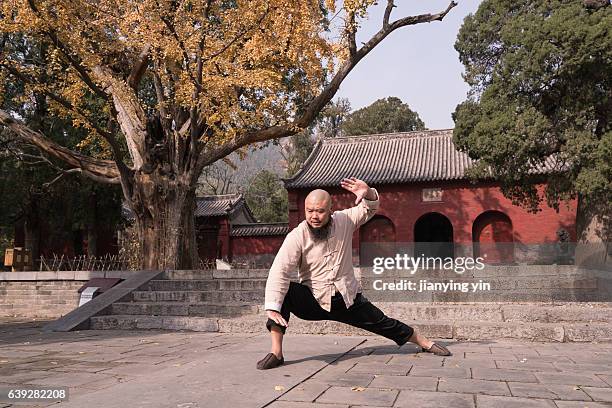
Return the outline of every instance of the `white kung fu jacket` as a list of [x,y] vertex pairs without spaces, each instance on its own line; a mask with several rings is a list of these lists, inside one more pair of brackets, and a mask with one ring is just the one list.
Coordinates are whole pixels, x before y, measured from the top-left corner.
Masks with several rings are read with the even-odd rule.
[[297,268],[299,282],[309,287],[312,291],[315,298],[324,310],[331,311],[331,298],[337,290],[342,296],[347,308],[351,306],[355,297],[361,290],[361,286],[355,276],[352,263],[352,236],[354,231],[369,220],[376,212],[379,206],[379,196],[377,190],[373,189],[376,194],[377,200],[370,200],[362,199],[359,204],[351,208],[340,211],[336,211],[331,215],[333,219],[328,238],[320,241],[314,241],[305,219],[287,235],[271,267],[267,280],[265,294],[265,309],[279,311],[289,287],[290,278]]

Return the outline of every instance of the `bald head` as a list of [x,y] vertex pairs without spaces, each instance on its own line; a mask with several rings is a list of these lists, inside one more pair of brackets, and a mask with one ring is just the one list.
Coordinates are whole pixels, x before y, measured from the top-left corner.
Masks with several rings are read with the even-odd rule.
[[328,192],[321,189],[317,189],[310,192],[307,196],[305,200],[306,205],[311,204],[320,204],[325,206],[329,208],[331,205],[331,198]]
[[331,198],[328,192],[322,189],[318,189],[310,192],[305,200],[305,214],[307,223],[314,229],[324,228],[328,223],[331,213]]

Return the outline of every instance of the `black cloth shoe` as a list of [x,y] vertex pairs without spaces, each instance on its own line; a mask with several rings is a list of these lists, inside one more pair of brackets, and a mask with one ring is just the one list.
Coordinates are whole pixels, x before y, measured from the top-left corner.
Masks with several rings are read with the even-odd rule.
[[432,353],[439,356],[451,356],[452,354],[446,347],[438,343],[433,343],[433,345],[428,349],[422,348],[423,352],[427,352]]
[[281,357],[281,359],[278,359],[274,353],[268,353],[263,359],[257,362],[257,369],[262,370],[274,368],[284,364],[284,357]]

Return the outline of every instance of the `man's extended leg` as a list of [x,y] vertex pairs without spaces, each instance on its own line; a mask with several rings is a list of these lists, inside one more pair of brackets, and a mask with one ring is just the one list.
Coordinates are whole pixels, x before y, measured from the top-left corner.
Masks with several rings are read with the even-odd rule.
[[400,346],[408,342],[412,342],[417,344],[422,347],[424,351],[429,351],[438,355],[450,355],[450,352],[443,346],[433,342],[417,332],[411,327],[400,321],[387,316],[359,292],[356,297],[353,305],[347,309],[342,298],[339,296],[332,298],[332,312],[333,319],[353,326],[361,328],[380,335],[390,339]]

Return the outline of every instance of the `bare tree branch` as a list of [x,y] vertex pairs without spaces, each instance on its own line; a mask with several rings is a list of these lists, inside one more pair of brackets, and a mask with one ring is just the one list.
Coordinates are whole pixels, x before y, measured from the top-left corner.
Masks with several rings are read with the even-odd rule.
[[351,12],[348,16],[347,30],[348,44],[349,51],[351,59],[355,57],[357,51],[356,40],[356,25],[355,14]]
[[447,8],[443,12],[408,17],[397,20],[383,27],[352,56],[344,62],[330,82],[318,96],[314,98],[306,108],[303,114],[291,123],[271,127],[238,135],[230,141],[222,145],[211,148],[200,156],[198,164],[199,172],[207,165],[215,162],[221,158],[226,156],[238,148],[253,143],[289,136],[299,132],[308,126],[316,116],[335,95],[341,83],[360,60],[364,57],[392,32],[401,27],[442,20],[458,3],[451,1]]
[[392,10],[395,6],[394,4],[394,0],[387,0],[387,3],[383,19],[383,28],[387,28],[389,24],[390,17]]
[[149,64],[151,45],[147,43],[139,55],[137,60],[132,69],[128,77],[127,81],[129,86],[136,90]]
[[147,128],[146,124],[147,122],[146,115],[133,89],[125,82],[116,78],[108,67],[96,66],[92,71],[99,81],[104,84],[105,90],[112,97],[116,114],[116,119],[120,126],[126,140],[130,154],[136,170],[142,167],[145,154],[145,144]]
[[0,124],[9,128],[16,136],[25,141],[34,145],[44,152],[52,156],[65,162],[71,166],[81,169],[84,174],[96,181],[107,183],[116,184],[120,183],[120,173],[116,163],[110,160],[96,159],[73,151],[52,141],[42,134],[31,129],[20,121],[10,116],[7,112],[0,110]]
[[219,50],[204,58],[203,57],[203,62],[209,61],[222,54],[234,44],[243,37],[249,32],[255,28],[261,25],[261,24],[270,11],[268,6],[261,17],[253,24],[249,27],[244,29],[240,32],[231,40]]
[[200,87],[200,84],[196,80],[194,76],[190,67],[190,59],[187,50],[183,41],[179,37],[173,25],[169,22],[167,18],[161,17],[162,20],[168,29],[179,45],[182,52],[185,66],[185,70],[189,76],[189,77],[192,82],[196,87]]

